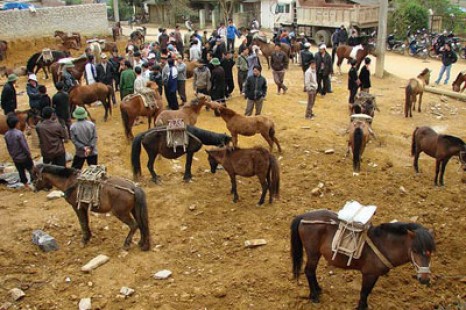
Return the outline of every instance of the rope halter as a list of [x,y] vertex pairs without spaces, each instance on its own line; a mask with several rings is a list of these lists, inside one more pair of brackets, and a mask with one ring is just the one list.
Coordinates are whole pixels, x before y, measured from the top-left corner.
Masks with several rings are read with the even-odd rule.
[[420,266],[417,264],[414,258],[413,251],[410,251],[411,260],[413,264],[415,267],[416,271],[418,275],[425,274],[431,274],[430,268],[431,264],[429,260],[429,266],[426,267]]

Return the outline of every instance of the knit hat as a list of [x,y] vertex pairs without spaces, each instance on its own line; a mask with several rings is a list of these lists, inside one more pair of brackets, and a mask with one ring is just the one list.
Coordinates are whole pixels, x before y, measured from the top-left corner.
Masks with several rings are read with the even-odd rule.
[[304,44],[304,48],[308,49],[309,48],[311,47],[311,43],[307,42]]
[[319,50],[325,49],[326,51],[327,47],[325,44],[322,44],[319,46]]
[[103,59],[107,59],[107,55],[105,53],[101,53],[100,57]]
[[73,113],[73,117],[77,119],[77,120],[81,120],[86,119],[88,115],[86,110],[82,107],[77,107],[75,111]]
[[215,66],[219,66],[221,64],[218,58],[213,58],[210,62],[211,64]]
[[37,77],[35,74],[31,74],[28,76],[28,80],[34,80],[32,81],[38,82]]
[[12,82],[18,80],[18,76],[15,74],[10,74],[8,77],[7,83],[8,82]]

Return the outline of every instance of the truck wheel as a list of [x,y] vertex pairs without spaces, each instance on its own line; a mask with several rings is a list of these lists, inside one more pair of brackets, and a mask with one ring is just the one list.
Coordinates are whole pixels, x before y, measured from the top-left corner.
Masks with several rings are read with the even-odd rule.
[[320,30],[316,32],[315,39],[317,45],[324,44],[328,46],[330,46],[331,33],[327,30]]

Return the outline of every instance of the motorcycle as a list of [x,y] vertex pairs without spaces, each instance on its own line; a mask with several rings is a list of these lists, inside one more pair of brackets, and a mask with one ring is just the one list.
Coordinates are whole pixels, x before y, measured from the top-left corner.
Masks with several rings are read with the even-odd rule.
[[428,51],[426,47],[426,43],[425,40],[418,42],[415,36],[411,36],[409,43],[408,52],[410,56],[417,57],[424,59],[428,58]]
[[395,34],[389,34],[387,38],[386,47],[387,51],[393,51],[401,53],[399,54],[404,54],[406,46],[403,41],[395,39]]

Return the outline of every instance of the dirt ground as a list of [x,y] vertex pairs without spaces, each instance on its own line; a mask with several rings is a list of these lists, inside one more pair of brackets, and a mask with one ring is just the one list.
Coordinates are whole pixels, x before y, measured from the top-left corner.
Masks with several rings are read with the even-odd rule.
[[[416,216],[419,223],[435,230],[438,249],[432,261],[433,280],[430,287],[420,285],[414,278],[415,270],[411,264],[396,268],[379,280],[369,299],[371,309],[434,309],[466,298],[465,269],[466,195],[458,160],[454,158],[447,167],[445,188],[433,187],[434,160],[422,154],[420,161],[421,174],[414,174],[410,152],[411,133],[416,126],[429,125],[440,131],[464,138],[466,108],[465,103],[450,99],[443,103],[437,95],[425,94],[422,113],[415,112],[412,119],[406,119],[401,115],[405,81],[393,76],[380,80],[373,77],[373,91],[381,111],[375,117],[373,127],[379,138],[369,144],[365,152],[361,175],[353,178],[351,160],[344,159],[347,137],[345,130],[348,126],[346,75],[336,76],[333,82],[334,93],[317,99],[315,110],[317,117],[312,122],[304,119],[306,94],[302,92],[302,72],[298,66],[292,65],[285,78],[290,90],[287,95],[277,95],[270,70],[265,69],[264,73],[269,83],[269,92],[262,112],[275,120],[278,138],[284,150],[282,154],[274,153],[280,161],[282,182],[280,201],[260,207],[256,206],[261,189],[256,179],[239,178],[240,201],[235,205],[229,193],[230,183],[225,171],[211,174],[204,150],[196,154],[193,166],[194,180],[190,183],[183,183],[184,159],[176,160],[157,159],[155,167],[162,180],[162,185],[152,184],[144,164],[142,186],[147,194],[153,250],[142,253],[135,243],[128,253],[121,250],[128,228],[114,217],[94,214],[90,217],[93,240],[85,247],[80,246],[81,232],[73,209],[63,200],[47,201],[45,192],[34,193],[24,190],[12,190],[0,186],[0,303],[9,300],[8,290],[19,286],[27,296],[14,304],[13,309],[76,309],[80,298],[91,297],[94,309],[352,309],[358,301],[361,279],[359,272],[345,271],[331,267],[321,260],[318,270],[318,279],[324,291],[319,305],[309,304],[307,282],[303,274],[298,283],[292,279],[289,240],[289,224],[295,216],[314,209],[340,210],[348,199],[379,206],[373,224],[396,220],[405,222]],[[103,123],[103,107],[90,109],[97,118],[99,159],[113,175],[131,178],[130,147],[125,140],[118,107],[108,122]],[[30,240],[34,229],[43,229],[57,239],[60,251],[44,254]],[[202,128],[227,133],[224,121],[203,110],[197,125]],[[89,274],[81,273],[80,267],[99,254],[109,255],[111,261]],[[38,43],[34,46],[20,51],[9,64],[24,64],[32,50],[40,50],[45,44]],[[245,102],[237,88],[227,105],[239,112],[244,112]],[[412,68],[413,59],[401,56],[397,61],[397,70],[402,67],[413,76],[419,73]],[[240,137],[240,146],[266,145],[265,141],[258,137]],[[244,240],[266,238],[267,245],[252,249],[244,248]],[[169,280],[154,280],[153,273],[167,268],[174,273]],[[125,299],[118,296],[121,286],[135,288],[135,294]],[[324,182],[324,190],[322,196],[311,196],[311,190]],[[440,104],[444,117],[440,118],[430,112],[434,104]],[[0,163],[9,160],[5,147],[1,142]],[[28,106],[26,94],[19,96],[22,108]],[[17,87],[24,91],[26,82],[24,76]],[[187,82],[188,96],[192,98],[191,82]],[[336,151],[327,156],[322,151],[332,148]],[[142,133],[146,125],[138,125],[135,130]],[[50,93],[54,93],[51,83],[47,81]],[[72,153],[72,144],[65,146]]]

